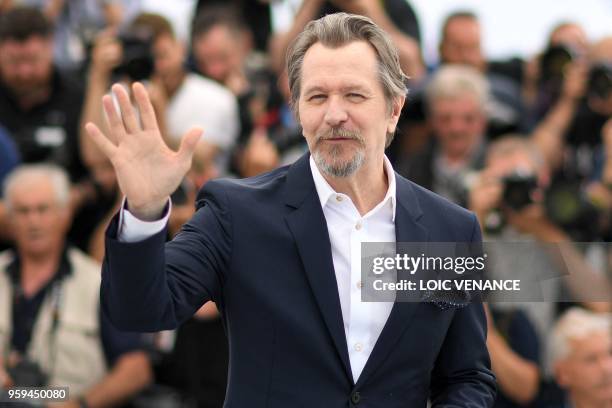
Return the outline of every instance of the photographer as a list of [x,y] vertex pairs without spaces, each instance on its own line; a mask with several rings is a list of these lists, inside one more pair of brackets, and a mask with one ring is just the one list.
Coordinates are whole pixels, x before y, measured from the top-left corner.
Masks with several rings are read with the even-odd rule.
[[536,100],[531,107],[529,127],[534,129],[534,138],[549,164],[555,178],[567,182],[579,183],[590,177],[594,169],[593,165],[601,143],[600,134],[605,122],[612,114],[612,38],[605,38],[588,47],[578,26],[571,24],[561,24],[551,34],[549,47],[531,63],[531,73],[526,84],[532,99]]
[[4,194],[15,240],[15,249],[0,253],[0,317],[0,384],[2,388],[14,386],[69,386],[70,400],[61,407],[106,407],[122,403],[145,387],[151,381],[151,369],[148,357],[141,349],[140,334],[118,332],[101,313],[99,301],[100,265],[65,242],[65,235],[71,219],[69,205],[69,182],[64,172],[55,165],[28,165],[17,168],[7,179]]
[[532,125],[543,117],[555,102],[558,97],[562,96],[562,89],[567,67],[572,62],[579,62],[584,65],[589,46],[587,35],[583,28],[579,25],[569,21],[565,21],[558,24],[552,29],[548,37],[546,48],[525,63],[522,70],[522,94],[525,103],[532,115]]
[[490,139],[509,132],[516,132],[520,127],[521,118],[524,112],[520,88],[521,62],[515,58],[509,61],[488,61],[483,51],[483,41],[485,37],[482,33],[482,28],[478,17],[470,11],[457,11],[447,16],[444,21],[441,32],[441,40],[438,48],[439,52],[441,65],[458,64],[470,66],[481,72],[486,78],[490,88],[489,100],[487,102],[488,124],[487,133]]
[[461,205],[466,204],[466,184],[470,174],[482,167],[486,145],[486,132],[487,120],[486,105],[490,95],[488,83],[484,75],[471,66],[447,65],[439,69],[433,76],[426,89],[428,125],[432,133],[429,143],[424,150],[410,157],[400,157],[397,166],[398,172],[405,177]]
[[[568,273],[563,282],[572,295],[581,300],[582,305],[596,311],[610,311],[610,302],[596,302],[589,299],[601,299],[593,291],[597,286],[607,291],[611,284],[602,277],[597,275],[585,261],[583,255],[575,249],[568,235],[549,219],[544,204],[550,179],[549,170],[539,150],[531,141],[523,137],[505,137],[489,145],[484,169],[470,189],[469,196],[469,208],[475,212],[481,223],[487,241],[533,242],[531,257],[523,253],[517,253],[512,245],[490,247],[489,252],[496,260],[495,267],[488,270],[491,277],[506,279],[519,276],[526,269],[537,278],[539,271],[552,271],[567,268]],[[533,399],[537,393],[540,376],[539,371],[534,372],[545,352],[541,349],[558,312],[553,301],[560,300],[562,289],[558,281],[539,281],[540,288],[529,288],[541,294],[540,289],[554,298],[543,301],[497,302],[494,296],[490,306],[501,322],[511,320],[526,314],[527,322],[521,322],[527,333],[532,331],[536,337],[517,339],[506,333],[497,336],[496,322],[490,321],[492,335],[488,340],[494,370],[498,378],[504,398],[523,404]],[[556,249],[563,255],[561,260],[548,254],[545,243],[557,243]],[[529,264],[522,263],[517,267],[516,258],[529,257]]]
[[[487,151],[484,170],[480,173],[470,188],[468,206],[478,217],[489,241],[521,241],[539,243],[571,244],[572,238],[564,229],[558,226],[560,220],[555,207],[556,201],[562,199],[550,184],[550,170],[537,146],[529,139],[517,136],[507,136],[490,145]],[[568,268],[571,275],[572,268],[586,270],[591,269],[576,251],[569,251],[570,245],[559,246],[566,258],[564,266]],[[600,311],[607,311],[611,305],[602,303],[584,301],[589,298],[568,278],[565,283],[571,284],[569,288],[585,307]],[[540,326],[543,334],[551,327],[541,320],[536,326]],[[552,264],[546,263],[539,266],[556,267]],[[582,274],[581,278],[588,278],[591,274]],[[572,201],[569,205],[581,205]],[[607,282],[602,280],[604,289]],[[557,262],[556,258],[548,262]]]
[[565,135],[565,139],[568,146],[570,162],[575,174],[579,178],[588,178],[593,171],[593,160],[601,144],[600,134],[606,121],[612,116],[612,37],[606,37],[591,46],[588,53],[588,70],[585,88],[569,127]]
[[17,147],[23,162],[29,163],[46,161],[55,163],[68,171],[73,180],[77,180],[82,174],[83,167],[79,159],[78,148],[78,128],[83,96],[79,85],[57,68],[53,59],[53,26],[39,9],[19,6],[9,10],[0,17],[0,121]]
[[[474,211],[484,229],[486,240],[537,240],[536,234],[541,234],[542,239],[551,225],[535,205],[518,211],[512,209],[520,206],[518,202],[503,202],[508,197],[504,193],[504,178],[510,179],[512,174],[520,174],[526,179],[530,179],[525,184],[531,186],[537,185],[542,186],[546,185],[547,175],[542,161],[534,147],[525,138],[513,137],[504,137],[493,143],[488,147],[484,169],[470,189],[468,203],[470,210]],[[489,314],[489,335],[487,341],[493,368],[500,386],[500,393],[496,407],[516,407],[529,403],[536,397],[541,375],[539,369],[542,339],[554,317],[551,303],[517,304],[505,304],[491,303]],[[516,272],[511,268],[502,269],[489,270],[491,276],[510,278]],[[506,254],[501,250],[493,254],[498,260]],[[534,227],[530,232],[525,231],[523,225]],[[530,191],[536,199],[541,191]],[[504,219],[503,226],[491,224],[501,224],[500,217]],[[495,232],[490,231],[495,226]]]
[[[195,126],[206,129],[206,135],[202,137],[198,145],[198,150],[205,160],[220,166],[220,172],[224,172],[230,150],[237,139],[239,126],[238,109],[235,97],[222,86],[196,74],[187,72],[184,66],[186,54],[185,46],[175,35],[171,25],[164,17],[154,14],[143,13],[135,18],[126,32],[119,34],[107,31],[99,36],[93,49],[84,111],[81,120],[82,124],[90,121],[104,128],[103,111],[100,98],[109,91],[111,81],[119,80],[127,84],[136,80],[144,80],[148,83],[158,118],[162,120],[162,135],[171,146],[177,147],[184,132]],[[82,149],[95,149],[81,126],[80,140]]]
[[[231,171],[241,177],[250,177],[278,166],[283,146],[275,140],[276,129],[284,129],[287,120],[294,122],[278,89],[280,81],[276,74],[270,69],[267,55],[258,52],[253,46],[253,34],[243,16],[233,7],[214,5],[202,7],[194,19],[192,27],[191,45],[193,69],[206,77],[216,81],[234,94],[238,101],[240,121],[240,133],[237,145],[231,161]],[[298,130],[289,134],[291,142],[303,143],[302,131]]]

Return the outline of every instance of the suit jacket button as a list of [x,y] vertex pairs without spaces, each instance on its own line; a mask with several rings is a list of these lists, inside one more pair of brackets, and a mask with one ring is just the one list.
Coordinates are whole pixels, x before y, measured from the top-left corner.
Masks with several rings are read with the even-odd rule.
[[360,392],[356,391],[351,396],[351,401],[353,404],[357,404],[360,402],[361,398]]

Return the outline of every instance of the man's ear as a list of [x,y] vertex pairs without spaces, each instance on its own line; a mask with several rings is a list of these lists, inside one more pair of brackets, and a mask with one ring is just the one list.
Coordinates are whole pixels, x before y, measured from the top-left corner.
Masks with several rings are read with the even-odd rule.
[[397,97],[393,100],[391,108],[390,117],[387,129],[387,133],[394,133],[401,114],[402,109],[405,102],[405,96],[400,96],[402,97]]

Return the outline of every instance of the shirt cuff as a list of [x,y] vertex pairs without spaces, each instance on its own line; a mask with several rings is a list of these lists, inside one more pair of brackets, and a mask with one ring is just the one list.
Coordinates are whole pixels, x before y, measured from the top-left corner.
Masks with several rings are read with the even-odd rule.
[[153,221],[143,221],[134,216],[127,208],[127,198],[124,196],[119,216],[119,225],[118,240],[121,242],[132,243],[142,241],[158,233],[164,229],[168,222],[171,210],[171,200],[169,199],[161,219]]

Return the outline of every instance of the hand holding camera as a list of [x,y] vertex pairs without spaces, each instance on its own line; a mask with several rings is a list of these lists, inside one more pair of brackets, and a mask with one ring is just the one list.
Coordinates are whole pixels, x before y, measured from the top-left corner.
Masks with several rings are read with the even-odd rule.
[[95,41],[91,55],[91,62],[90,71],[91,75],[101,78],[105,81],[109,80],[112,72],[121,62],[123,54],[123,49],[121,44],[116,37],[114,31],[106,30],[99,34]]
[[503,190],[503,186],[499,179],[489,171],[485,170],[479,174],[474,183],[469,190],[468,197],[468,206],[477,216],[481,224],[484,225],[486,219],[490,212],[497,208],[499,206],[501,199]]
[[152,46],[152,34],[145,30],[134,30],[123,32],[118,35],[115,30],[105,30],[97,36],[92,52],[92,56],[90,72],[107,81],[113,76],[120,77],[126,77],[133,81],[138,81],[150,78],[154,70],[154,64]]
[[492,173],[489,169],[481,173],[469,192],[469,208],[474,211],[485,229],[491,232],[499,231],[507,224],[524,233],[534,233],[542,225],[550,223],[546,219],[542,203],[542,195],[538,187],[537,179],[534,174],[522,171],[514,171],[505,175]]

